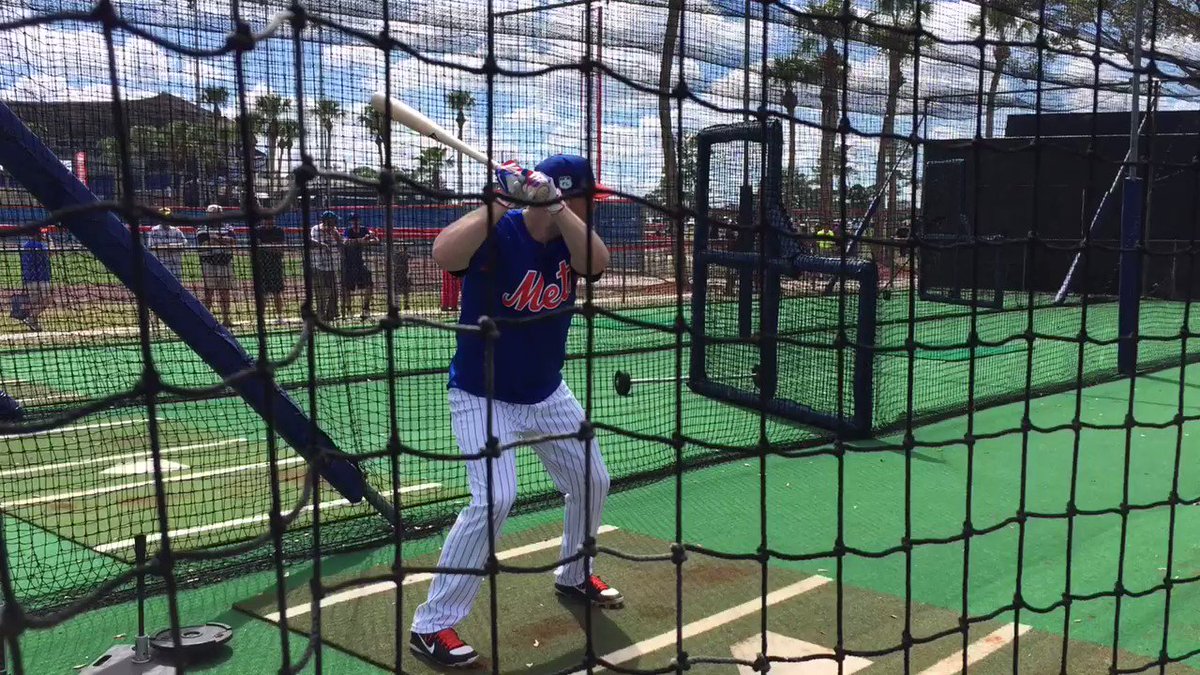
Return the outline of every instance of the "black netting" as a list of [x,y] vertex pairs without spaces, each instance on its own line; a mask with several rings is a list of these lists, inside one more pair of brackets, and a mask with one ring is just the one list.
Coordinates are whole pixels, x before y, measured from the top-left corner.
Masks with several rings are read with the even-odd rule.
[[[520,2],[17,0],[0,7],[0,325],[0,631],[7,648],[0,671],[32,672],[20,647],[56,624],[130,598],[140,575],[164,598],[175,640],[191,589],[264,569],[274,573],[264,616],[306,606],[309,651],[288,653],[288,623],[275,614],[281,648],[256,662],[265,671],[331,670],[321,655],[341,638],[321,633],[319,596],[434,571],[404,558],[406,542],[445,532],[472,496],[489,517],[592,499],[607,489],[660,488],[647,520],[675,523],[671,541],[600,555],[670,570],[641,598],[680,631],[637,663],[634,672],[679,672],[702,663],[766,670],[767,661],[833,659],[848,673],[859,659],[890,659],[889,672],[959,672],[921,649],[953,641],[963,670],[985,627],[1011,650],[977,656],[988,672],[1191,672],[1200,653],[1195,622],[1178,613],[1197,592],[1187,516],[1198,500],[1189,439],[1197,416],[1188,378],[1197,355],[1195,240],[1200,224],[1200,9],[1193,0],[909,2]],[[486,256],[504,237],[494,170],[444,141],[453,136],[495,161],[515,159],[528,168],[555,152],[585,156],[595,174],[578,230],[537,203],[525,209],[538,265],[561,233],[570,268],[505,289],[507,259]],[[762,602],[756,643],[716,654],[686,648],[685,608],[722,604],[688,595],[727,582]],[[556,321],[570,323],[561,373],[584,411],[563,429],[505,388],[559,348],[538,342],[512,360],[504,336],[534,336]],[[767,644],[773,578],[800,570],[831,589],[828,606],[810,612],[823,646],[802,658]],[[756,472],[754,491],[706,508],[714,526],[751,528],[727,547],[689,539],[682,515],[711,466],[736,460]],[[490,634],[473,637],[495,672],[517,672],[498,595],[525,567],[514,561],[456,570],[484,578]],[[447,398],[447,367],[463,344],[480,344],[483,375],[473,427]],[[875,593],[898,603],[885,637],[868,644],[844,628]],[[464,279],[434,247],[444,231],[481,217]],[[327,575],[330,555],[388,551],[392,567],[369,577]],[[589,610],[579,616],[581,649],[545,672],[602,664],[592,641],[609,639]],[[370,101],[377,91],[424,113],[444,131],[414,133]],[[363,659],[404,673],[408,608],[396,593],[393,651]],[[556,442],[581,466],[556,484],[537,454]],[[597,515],[589,511],[567,563],[595,554]],[[914,488],[914,461],[961,468]],[[720,560],[757,567],[737,578],[703,567]],[[1146,434],[1173,434],[1146,467]],[[938,605],[946,621],[921,623],[922,601]],[[504,548],[495,532],[475,542],[490,557]],[[1112,521],[1104,547],[1075,549]],[[565,276],[578,276],[575,301],[565,302]],[[304,599],[290,573],[312,575]],[[1012,548],[1012,568],[986,562]],[[1090,452],[1112,466],[1087,473]],[[1112,565],[1076,570],[1089,555]],[[1029,562],[1039,544],[1060,552]],[[785,538],[768,524],[797,521]],[[604,275],[579,273],[607,258]]]

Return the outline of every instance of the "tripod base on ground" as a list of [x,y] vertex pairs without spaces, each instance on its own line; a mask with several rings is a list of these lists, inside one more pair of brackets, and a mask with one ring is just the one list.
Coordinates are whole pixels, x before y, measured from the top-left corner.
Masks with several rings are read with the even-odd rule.
[[119,645],[113,647],[80,671],[81,675],[175,675],[177,668],[166,661],[163,656],[154,654],[150,649],[148,636],[140,636],[134,645]]

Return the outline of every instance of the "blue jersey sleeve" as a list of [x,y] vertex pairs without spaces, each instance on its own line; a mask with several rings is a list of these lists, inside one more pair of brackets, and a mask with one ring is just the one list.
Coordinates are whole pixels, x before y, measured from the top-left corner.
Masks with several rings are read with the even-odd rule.
[[494,261],[499,259],[500,248],[499,240],[510,225],[508,221],[514,212],[510,211],[501,218],[485,240],[476,251],[470,260],[467,268],[461,270],[449,271],[452,275],[461,277],[473,272],[485,271]]

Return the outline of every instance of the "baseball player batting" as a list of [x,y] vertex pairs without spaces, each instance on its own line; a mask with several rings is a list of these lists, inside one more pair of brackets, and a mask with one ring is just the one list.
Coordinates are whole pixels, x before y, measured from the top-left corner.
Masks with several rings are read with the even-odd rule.
[[[543,318],[502,326],[494,345],[494,383],[492,432],[502,446],[527,438],[577,433],[585,412],[561,376],[571,312],[545,313],[575,305],[577,275],[596,278],[606,268],[610,254],[600,237],[586,228],[587,198],[595,183],[590,164],[581,156],[555,155],[539,163],[532,173],[510,162],[496,169],[502,193],[538,205],[514,210],[497,201],[476,209],[445,228],[433,242],[433,259],[444,269],[463,278],[461,324],[476,324],[482,315],[500,318]],[[575,556],[587,537],[595,537],[609,488],[609,474],[595,441],[566,439],[537,441],[532,446],[566,502],[561,557]],[[518,494],[514,451],[507,450],[490,462],[493,483],[488,491],[488,462],[482,458],[465,462],[472,498],[449,531],[438,567],[483,569],[488,553],[488,527],[496,539]],[[428,598],[415,612],[410,639],[412,652],[445,667],[464,667],[475,662],[479,654],[459,637],[454,627],[468,615],[483,580],[480,575],[438,574],[432,580]],[[453,431],[462,454],[478,454],[488,441],[483,337],[476,333],[460,333],[449,371],[448,397]],[[581,557],[557,569],[555,591],[562,596],[598,606],[622,604],[623,596],[595,575],[586,575],[587,561]]]

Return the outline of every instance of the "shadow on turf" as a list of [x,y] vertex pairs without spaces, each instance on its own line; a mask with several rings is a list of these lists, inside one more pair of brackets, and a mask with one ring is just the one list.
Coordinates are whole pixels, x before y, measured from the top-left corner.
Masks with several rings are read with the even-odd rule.
[[[330,577],[337,575],[342,572],[353,570],[358,566],[369,560],[370,551],[358,551],[340,555],[331,556],[322,560],[321,571],[322,577],[328,581]],[[289,574],[285,578],[285,588],[287,594],[300,587],[307,587],[313,576],[312,564],[304,563],[289,568]],[[235,629],[253,620],[253,616],[231,607],[214,619],[229,625]],[[256,593],[251,591],[250,595],[270,595],[274,597],[275,585],[273,579]],[[238,593],[239,597],[244,597],[244,593]]]
[[[593,644],[614,645],[626,645],[633,644],[633,640],[611,619],[610,614],[614,612],[621,612],[622,608],[596,609],[591,612],[591,625]],[[510,664],[512,657],[505,659],[502,653],[501,660],[502,672],[512,672],[519,670],[531,673],[554,673],[563,672],[572,667],[583,667],[585,653],[580,652],[537,664],[531,668],[524,664]],[[558,596],[558,604],[568,611],[575,620],[575,627],[564,621],[556,621],[557,629],[564,633],[577,631],[585,636],[587,624],[587,607],[576,601]],[[468,669],[439,667],[424,659],[420,659],[421,663],[436,672],[451,673],[470,671],[492,671],[492,660],[482,655],[479,660]],[[594,646],[597,658],[607,651]],[[481,652],[488,648],[481,645]]]

